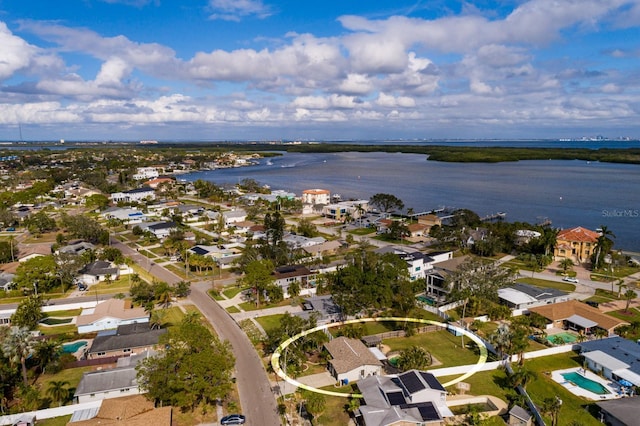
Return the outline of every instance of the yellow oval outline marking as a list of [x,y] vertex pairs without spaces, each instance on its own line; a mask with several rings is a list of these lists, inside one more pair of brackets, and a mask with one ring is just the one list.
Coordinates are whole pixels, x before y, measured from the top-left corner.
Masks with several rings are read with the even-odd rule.
[[329,391],[312,387],[304,384],[288,376],[280,367],[280,361],[281,353],[291,344],[302,337],[318,331],[324,331],[330,328],[351,324],[370,322],[408,322],[440,326],[446,329],[453,329],[462,334],[468,337],[478,345],[480,351],[480,355],[478,361],[469,371],[458,377],[442,385],[447,387],[459,382],[471,376],[480,370],[486,362],[488,356],[488,352],[485,344],[479,337],[469,331],[453,325],[430,320],[414,318],[388,317],[380,317],[378,318],[366,318],[349,320],[318,326],[295,335],[281,343],[276,349],[272,355],[271,360],[271,364],[275,373],[285,381],[296,387],[330,396],[362,398],[362,394]]

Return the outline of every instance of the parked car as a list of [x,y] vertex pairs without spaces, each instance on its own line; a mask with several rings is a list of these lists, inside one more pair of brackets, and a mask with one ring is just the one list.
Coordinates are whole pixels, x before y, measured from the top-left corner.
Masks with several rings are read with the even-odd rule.
[[572,283],[577,284],[579,283],[579,280],[577,278],[573,277],[565,276],[567,277],[563,277],[563,281]]
[[244,424],[246,420],[244,415],[238,414],[231,414],[224,417],[220,420],[220,424],[224,426],[225,425],[240,425]]

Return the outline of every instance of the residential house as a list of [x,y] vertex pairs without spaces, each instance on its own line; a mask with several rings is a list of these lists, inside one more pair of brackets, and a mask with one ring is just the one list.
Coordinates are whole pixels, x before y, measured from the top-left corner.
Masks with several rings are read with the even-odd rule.
[[451,289],[451,284],[450,280],[452,275],[456,272],[461,265],[469,259],[469,256],[461,256],[459,257],[451,257],[450,259],[432,264],[433,268],[428,271],[426,275],[426,294],[438,301],[443,301],[447,299]]
[[165,172],[163,168],[153,166],[151,167],[138,167],[136,173],[131,177],[135,180],[145,180],[157,178],[159,177],[161,172]]
[[322,243],[313,245],[311,246],[303,247],[303,250],[313,259],[321,259],[322,257],[334,254],[342,247],[342,243],[336,240],[326,241]]
[[315,237],[311,238],[299,235],[288,233],[284,235],[282,240],[293,250],[298,249],[302,249],[327,242],[324,237]]
[[640,417],[640,405],[637,398],[626,398],[596,402],[596,404],[600,409],[601,416],[600,417],[601,422],[607,425],[614,426],[628,426],[638,424]]
[[142,231],[149,232],[159,239],[163,239],[169,236],[173,232],[177,231],[178,227],[176,223],[172,221],[164,221],[160,222],[152,222],[146,223],[140,226]]
[[316,275],[309,270],[306,266],[300,265],[286,265],[284,266],[276,267],[273,273],[274,277],[274,284],[282,288],[285,298],[291,297],[289,294],[289,287],[295,282],[297,282],[302,294],[304,289],[304,294],[309,294],[309,289],[315,288],[315,279]]
[[52,254],[52,243],[40,243],[36,244],[19,244],[18,249],[18,255],[17,253],[18,262],[22,263],[34,258],[38,257],[47,256]]
[[76,322],[79,334],[111,329],[116,329],[119,325],[138,323],[147,323],[149,320],[149,314],[142,308],[133,307],[131,301],[118,299],[113,298],[99,303],[93,308],[83,309],[81,315],[77,317]]
[[598,309],[576,300],[570,300],[568,301],[529,308],[529,311],[540,315],[544,317],[549,321],[548,328],[554,327],[574,330],[583,333],[587,335],[591,334],[596,327],[605,330],[609,336],[613,335],[617,327],[630,324],[627,322],[613,317],[603,313]]
[[239,210],[235,210],[222,212],[225,222],[225,226],[230,226],[233,224],[246,221],[247,217],[247,213],[243,210],[237,209]]
[[0,271],[0,290],[7,291],[11,290],[13,286],[13,280],[15,276],[15,274],[10,273],[2,271]]
[[617,336],[606,338],[593,340],[580,343],[580,354],[586,359],[588,368],[598,374],[602,374],[606,378],[615,381],[624,386],[640,386],[640,345],[630,340]]
[[561,230],[556,237],[556,245],[554,251],[555,260],[569,259],[575,262],[581,263],[588,262],[595,249],[596,244],[600,234],[597,232],[581,227],[569,228],[571,229]]
[[408,223],[407,227],[409,234],[409,238],[418,239],[429,236],[429,232],[430,226],[420,223]]
[[436,378],[430,373],[423,371],[411,370],[396,376],[371,376],[361,380],[357,385],[363,396],[363,403],[355,414],[360,423],[366,426],[413,425],[444,425],[444,418],[454,416],[446,404],[446,391]]
[[112,207],[103,211],[101,214],[102,217],[107,220],[112,219],[118,220],[125,224],[138,224],[146,221],[147,219],[144,213],[138,209],[132,208],[126,208]]
[[318,204],[329,204],[331,199],[330,195],[330,191],[325,189],[308,189],[302,191],[302,204],[311,204],[313,205]]
[[305,299],[302,304],[303,311],[294,314],[303,318],[308,319],[311,315],[315,316],[318,325],[326,324],[336,322],[341,320],[341,315],[342,313],[340,308],[334,301],[332,295],[324,295],[322,296],[313,296]]
[[392,253],[398,256],[407,263],[407,266],[410,280],[414,281],[418,279],[424,279],[426,275],[426,271],[433,268],[430,262],[431,260],[428,256],[418,251],[410,251],[407,249],[394,246],[386,246],[376,250],[376,253],[383,254],[388,253]]
[[507,287],[498,289],[498,296],[501,302],[512,309],[520,310],[532,307],[561,302],[571,299],[568,293],[557,289],[549,288],[542,288],[522,283],[517,283]]
[[429,228],[426,232],[428,234],[431,228],[435,226],[442,226],[442,222],[441,218],[434,214],[426,214],[428,215],[424,215],[418,216],[418,223],[425,225]]
[[87,359],[93,359],[111,357],[129,356],[153,349],[158,345],[160,337],[166,333],[167,329],[151,329],[148,323],[134,323],[119,325],[116,330],[110,330],[100,331],[87,351]]
[[130,395],[104,400],[101,405],[95,416],[87,419],[85,410],[80,410],[79,417],[75,419],[76,411],[69,422],[74,426],[112,426],[125,424],[128,426],[146,426],[150,425],[159,426],[172,426],[172,407],[168,406],[156,408],[154,402],[149,400],[142,395]]
[[358,219],[366,213],[369,209],[368,200],[356,200],[352,201],[344,201],[325,205],[322,209],[322,215],[330,219],[338,221],[344,221],[348,218],[354,219]]
[[515,243],[518,245],[523,245],[529,243],[530,241],[541,237],[541,233],[537,231],[524,229],[519,229],[521,230],[516,230],[515,235],[516,236]]
[[56,254],[64,253],[66,254],[81,255],[86,252],[95,250],[96,246],[92,243],[80,240],[81,241],[75,241],[65,246],[59,248],[56,252]]
[[133,355],[117,359],[115,368],[103,369],[84,373],[78,385],[74,394],[74,403],[80,403],[108,399],[117,398],[128,395],[136,395],[142,392],[138,387],[136,366],[142,361],[148,358],[157,356],[158,352],[152,349]]
[[112,280],[117,280],[120,275],[120,270],[118,267],[107,261],[96,261],[87,265],[81,270],[79,275],[74,281],[88,285],[90,285],[106,281],[108,278]]
[[146,201],[155,199],[155,189],[146,186],[138,188],[127,191],[112,193],[110,197],[112,201],[116,203],[121,202],[127,203],[138,202]]
[[151,179],[144,182],[143,185],[148,186],[154,190],[158,188],[161,184],[171,185],[175,182],[175,178],[169,177],[157,177]]
[[338,382],[344,384],[360,380],[372,375],[380,375],[382,372],[382,364],[374,354],[358,339],[352,339],[342,336],[331,340],[323,345],[331,357],[328,363],[328,367],[329,371]]

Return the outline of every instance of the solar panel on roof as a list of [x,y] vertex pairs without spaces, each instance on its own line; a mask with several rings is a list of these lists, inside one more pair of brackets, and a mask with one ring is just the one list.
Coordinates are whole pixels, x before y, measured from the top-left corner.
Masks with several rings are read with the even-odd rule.
[[190,250],[199,255],[204,255],[208,253],[208,251],[200,247],[194,247]]
[[390,405],[397,405],[406,404],[406,401],[402,393],[403,392],[387,392],[385,394]]
[[428,402],[424,402],[426,403],[419,404],[417,407],[420,413],[423,420],[428,421],[439,420],[441,417],[439,413],[432,403]]
[[408,392],[412,394],[426,388],[418,376],[414,371],[410,371],[403,374],[398,377],[401,381]]
[[432,374],[425,372],[420,372],[420,374],[424,380],[429,386],[432,389],[443,391],[445,391],[445,390],[438,380]]

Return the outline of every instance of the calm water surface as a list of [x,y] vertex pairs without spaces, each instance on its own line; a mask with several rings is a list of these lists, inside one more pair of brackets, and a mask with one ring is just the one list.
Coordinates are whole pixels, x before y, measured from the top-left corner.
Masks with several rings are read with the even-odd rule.
[[528,161],[492,164],[480,163],[463,164],[426,161],[426,156],[417,154],[361,153],[348,152],[332,154],[310,154],[288,153],[280,157],[262,160],[259,166],[192,173],[181,177],[191,181],[201,179],[212,181],[218,184],[237,183],[245,178],[251,178],[274,189],[284,189],[300,195],[302,190],[312,188],[325,188],[346,198],[368,198],[379,192],[394,194],[404,202],[406,208],[413,208],[417,213],[443,206],[471,209],[482,216],[500,211],[506,212],[508,221],[525,221],[536,224],[548,217],[557,228],[583,226],[594,229],[606,224],[616,235],[616,247],[640,252],[640,165],[613,164],[581,161]]

